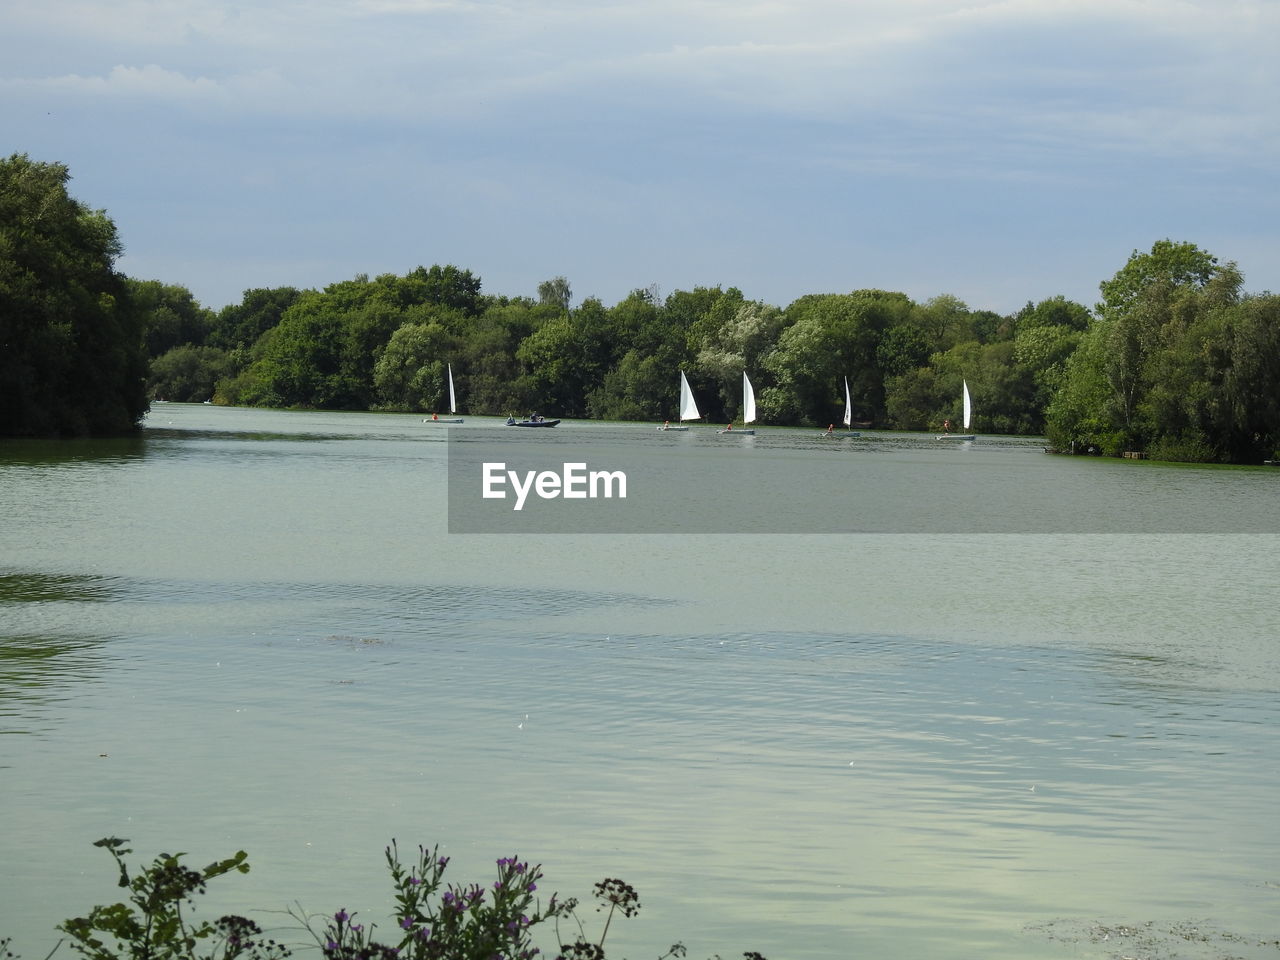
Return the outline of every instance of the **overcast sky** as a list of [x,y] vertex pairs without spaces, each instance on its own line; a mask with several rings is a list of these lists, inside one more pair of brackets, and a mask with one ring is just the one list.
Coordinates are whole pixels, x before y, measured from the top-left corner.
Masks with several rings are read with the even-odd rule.
[[784,306],[801,295],[873,287],[902,291],[920,302],[943,293],[1003,313],[1059,293],[1092,307],[1100,282],[1158,239],[1187,240],[1241,266],[1248,291],[1280,290],[1280,2],[1262,0],[511,0],[11,0],[0,6],[0,151],[69,165],[72,195],[113,217],[126,250],[118,266],[131,276],[186,285],[204,305],[219,309],[252,287],[321,287],[359,274],[404,273],[418,265],[453,263],[481,276],[485,293],[534,296],[540,280],[566,275],[576,300],[595,295],[611,306],[637,287],[738,286],[748,298]]

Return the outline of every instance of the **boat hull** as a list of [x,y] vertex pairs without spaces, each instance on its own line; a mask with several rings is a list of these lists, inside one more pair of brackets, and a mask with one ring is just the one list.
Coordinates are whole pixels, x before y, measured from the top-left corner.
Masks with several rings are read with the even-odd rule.
[[830,438],[856,438],[861,437],[861,432],[825,432],[819,436]]
[[741,435],[754,436],[756,432],[754,429],[742,429],[736,430],[723,429],[717,430],[717,434],[722,435]]
[[561,422],[558,418],[554,420],[530,421],[519,421],[507,425],[521,427],[539,428],[546,427],[554,427]]
[[655,429],[660,432],[688,432],[690,428],[687,426],[659,426]]
[[423,422],[431,424],[458,424],[463,422],[463,418],[437,418],[433,419],[429,418],[424,418]]
[[976,435],[940,435],[935,437],[936,440],[943,441],[972,441],[976,439]]

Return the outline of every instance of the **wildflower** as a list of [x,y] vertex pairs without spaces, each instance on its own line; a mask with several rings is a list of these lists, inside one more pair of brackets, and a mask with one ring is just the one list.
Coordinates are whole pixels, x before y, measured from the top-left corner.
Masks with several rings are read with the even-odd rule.
[[638,894],[634,887],[619,879],[608,878],[595,885],[595,894],[602,901],[611,905],[611,909],[616,907],[621,910],[626,917],[631,917],[638,913],[640,906]]

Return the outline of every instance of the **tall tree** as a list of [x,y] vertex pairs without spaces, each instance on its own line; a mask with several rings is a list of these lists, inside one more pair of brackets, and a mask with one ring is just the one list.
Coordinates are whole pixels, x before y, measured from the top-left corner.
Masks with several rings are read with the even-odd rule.
[[0,436],[112,435],[134,431],[148,408],[145,379],[147,367],[141,315],[132,302],[128,284],[113,266],[122,249],[113,222],[101,210],[93,210],[68,195],[69,170],[64,164],[35,162],[23,153],[0,160]]
[[540,283],[537,290],[539,303],[546,305],[554,305],[566,312],[570,309],[572,294],[569,281],[563,276],[558,276]]
[[177,347],[185,345],[198,346],[205,345],[215,319],[212,311],[200,305],[188,288],[175,284],[167,284],[157,280],[144,281],[128,278],[128,283],[135,306],[142,314],[144,326],[144,340],[149,358],[153,359]]

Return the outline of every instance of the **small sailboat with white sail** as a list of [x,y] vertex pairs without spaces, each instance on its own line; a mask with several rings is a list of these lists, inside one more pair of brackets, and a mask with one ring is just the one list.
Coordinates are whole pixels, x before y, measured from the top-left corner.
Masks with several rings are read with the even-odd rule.
[[755,429],[746,429],[747,426],[756,420],[756,407],[754,391],[745,370],[743,376],[743,419],[744,429],[734,430],[731,423],[724,429],[716,431],[722,435],[755,435]]
[[852,412],[851,395],[847,377],[844,377],[844,383],[846,400],[843,417],[843,424],[847,428],[843,431],[835,431],[833,424],[822,436],[827,437],[841,438],[860,437],[862,433],[849,429],[852,425]]
[[[680,374],[680,392],[679,419],[683,421],[700,419],[700,414],[687,378],[681,369]],[[689,426],[679,425],[672,426],[669,421],[655,428],[660,431],[673,431],[680,432],[689,430]]]
[[[447,379],[449,399],[449,409],[451,414],[456,414],[456,398],[451,368],[451,364],[447,364]],[[463,423],[463,418],[458,417],[450,417],[446,418],[433,414],[431,418],[424,419],[424,422],[431,423],[452,424]]]
[[[962,380],[962,399],[963,433],[955,434],[948,432],[937,436],[936,440],[971,441],[975,439],[975,435],[968,432],[970,427],[972,416],[972,403],[966,380]],[[944,428],[949,427],[950,420],[944,423]]]

